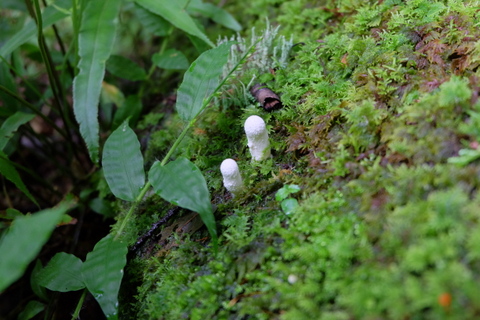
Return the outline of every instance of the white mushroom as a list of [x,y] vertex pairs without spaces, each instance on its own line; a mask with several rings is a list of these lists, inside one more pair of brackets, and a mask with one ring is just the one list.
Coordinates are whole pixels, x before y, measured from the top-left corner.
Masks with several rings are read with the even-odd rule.
[[259,116],[253,115],[248,118],[245,122],[244,126],[245,132],[247,136],[248,142],[248,146],[250,150],[253,160],[257,161],[261,161],[267,159],[270,155],[270,145],[268,137],[268,133],[266,129],[266,125],[263,119]]
[[220,170],[222,174],[223,178],[223,182],[226,189],[231,192],[233,196],[237,195],[243,187],[243,183],[242,178],[240,174],[238,166],[235,160],[231,159],[225,159],[220,166]]

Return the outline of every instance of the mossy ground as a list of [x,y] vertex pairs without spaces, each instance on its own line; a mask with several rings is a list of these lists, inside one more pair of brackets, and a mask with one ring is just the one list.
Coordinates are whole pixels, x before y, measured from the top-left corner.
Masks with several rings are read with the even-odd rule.
[[[480,317],[480,167],[480,103],[478,99],[480,84],[480,13],[477,1],[305,1],[257,1],[226,6],[244,18],[243,26],[263,28],[265,21],[259,18],[269,14],[271,24],[282,24],[281,33],[301,43],[293,48],[289,65],[262,73],[248,68],[237,75],[230,88],[204,115],[181,149],[205,174],[216,208],[220,245],[216,254],[210,245],[205,228],[186,228],[192,223],[189,219],[164,234],[169,242],[160,246],[150,243],[148,250],[130,259],[121,295],[124,318],[149,319],[473,319]],[[251,162],[243,130],[243,122],[251,113],[263,117],[269,127],[273,157],[261,164]],[[254,74],[282,97],[284,108],[269,114],[258,107],[248,95],[238,95]],[[219,167],[224,158],[235,158],[239,165],[247,188],[243,194],[233,199],[223,188]],[[153,133],[148,154],[151,160],[164,154],[181,126],[175,115],[165,115],[163,130]],[[152,196],[132,229],[133,238],[145,232],[166,213],[168,206]],[[283,212],[275,194],[283,185],[299,185],[302,190],[289,196],[298,200],[299,205],[289,216]]]

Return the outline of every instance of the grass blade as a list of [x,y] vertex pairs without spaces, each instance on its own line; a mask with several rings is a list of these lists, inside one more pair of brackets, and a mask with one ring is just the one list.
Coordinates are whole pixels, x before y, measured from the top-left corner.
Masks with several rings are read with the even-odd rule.
[[162,17],[176,27],[191,35],[199,38],[208,44],[212,47],[214,47],[214,45],[211,41],[197,26],[194,21],[190,16],[184,9],[181,4],[176,1],[168,0],[136,0],[135,2],[144,8]]
[[78,37],[78,52],[80,59],[78,66],[79,71],[74,80],[73,88],[74,110],[77,121],[80,125],[80,131],[82,136],[86,143],[91,158],[94,163],[98,163],[99,144],[98,102],[101,90],[101,85],[105,71],[105,63],[110,55],[114,41],[116,30],[116,19],[118,14],[121,1],[117,0],[107,0],[103,1],[88,1],[82,16],[82,20],[80,30]]
[[87,254],[87,258],[82,267],[82,273],[87,288],[98,302],[108,319],[117,319],[118,294],[123,274],[123,269],[126,263],[127,246],[123,243],[113,240],[113,237],[110,233],[96,244],[93,251]]
[[0,127],[0,151],[3,150],[6,145],[20,126],[32,120],[35,116],[34,114],[26,113],[19,111],[9,117],[4,121]]
[[13,223],[4,236],[0,241],[0,252],[2,252],[2,257],[0,260],[0,292],[5,289],[22,275],[30,262],[32,261],[49,238],[51,233],[64,214],[69,210],[73,203],[71,200],[66,200],[55,208],[47,209],[32,215],[24,216],[15,219]]
[[2,151],[0,151],[0,175],[2,175],[13,183],[14,183],[16,187],[20,190],[34,203],[39,207],[39,205],[22,180],[19,174],[10,160],[9,160],[7,155]]
[[103,153],[102,163],[106,180],[113,194],[118,198],[128,201],[134,201],[136,197],[140,194],[141,189],[145,183],[145,175],[143,165],[143,157],[140,148],[140,144],[135,133],[128,125],[128,122],[125,122],[115,130],[106,141]]
[[208,98],[217,87],[220,82],[220,77],[222,74],[224,66],[227,62],[231,46],[234,42],[226,42],[216,48],[207,51],[201,54],[191,65],[185,74],[183,81],[178,90],[176,108],[181,118],[186,121],[191,121],[202,111],[204,100]]
[[210,199],[210,194],[205,180],[201,172],[192,162],[185,158],[180,158],[163,166],[157,161],[151,168],[149,174],[149,179],[156,193],[167,201],[179,206],[199,213],[202,220],[206,226],[215,244],[217,240],[217,235],[214,216]]

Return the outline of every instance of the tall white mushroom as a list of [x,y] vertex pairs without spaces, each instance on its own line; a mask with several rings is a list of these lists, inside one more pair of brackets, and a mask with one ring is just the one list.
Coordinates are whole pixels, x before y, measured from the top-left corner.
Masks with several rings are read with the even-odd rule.
[[226,189],[231,192],[233,196],[237,195],[243,187],[243,183],[242,178],[240,174],[238,166],[235,160],[231,159],[225,159],[220,166],[220,170],[222,174],[223,178],[223,182]]
[[248,146],[250,150],[253,160],[257,161],[261,161],[267,159],[270,155],[270,145],[269,141],[268,134],[264,120],[258,116],[254,115],[246,119],[244,126],[245,132],[247,136],[248,142]]

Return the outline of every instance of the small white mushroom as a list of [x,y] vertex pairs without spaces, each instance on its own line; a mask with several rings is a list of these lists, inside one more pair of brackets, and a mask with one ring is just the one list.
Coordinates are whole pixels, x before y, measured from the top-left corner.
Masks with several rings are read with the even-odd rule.
[[240,174],[238,166],[235,160],[231,159],[225,159],[220,166],[220,170],[222,174],[223,178],[223,182],[226,189],[234,196],[239,193],[239,192],[243,187],[243,183],[242,178]]
[[261,161],[267,159],[270,155],[270,145],[269,141],[268,134],[264,120],[258,116],[254,115],[246,119],[244,126],[245,132],[247,136],[248,142],[248,146],[250,150],[253,160],[257,161]]

